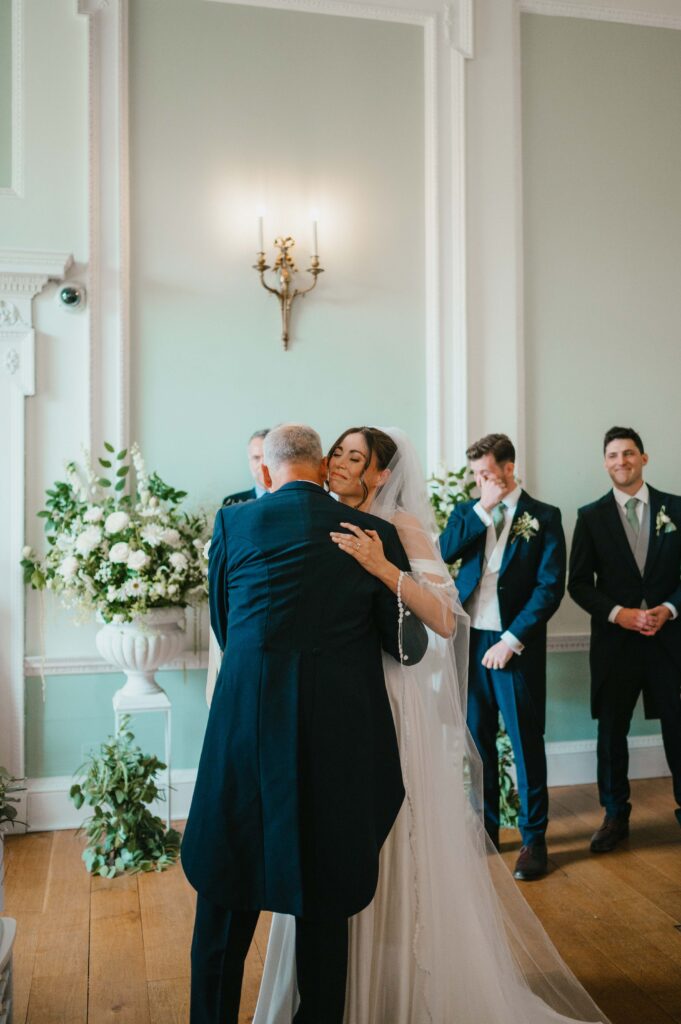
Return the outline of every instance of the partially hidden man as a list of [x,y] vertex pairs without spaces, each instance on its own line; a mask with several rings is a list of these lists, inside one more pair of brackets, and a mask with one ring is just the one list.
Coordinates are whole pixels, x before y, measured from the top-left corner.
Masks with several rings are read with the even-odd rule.
[[462,562],[456,581],[462,601],[471,618],[467,722],[482,760],[486,830],[497,847],[499,843],[499,785],[497,745],[498,719],[500,710],[513,748],[521,808],[518,820],[523,843],[514,870],[515,877],[528,882],[547,873],[548,860],[545,836],[548,822],[547,772],[544,739],[546,691],[546,624],[559,607],[565,590],[566,548],[559,509],[532,498],[515,480],[515,447],[505,434],[489,434],[474,444],[466,451],[481,498],[457,504],[439,541],[443,557],[449,563]]
[[[329,539],[344,520],[379,533],[388,558],[407,572],[410,564],[392,524],[337,502],[322,488],[327,472],[318,435],[309,427],[289,425],[272,430],[265,439],[264,476],[270,492],[260,499],[221,509],[217,514],[209,561],[211,624],[224,655],[210,710],[195,790],[182,847],[183,869],[198,894],[192,954],[191,1024],[237,1024],[244,961],[261,909],[296,916],[296,964],[300,1002],[295,1024],[342,1024],[347,970],[348,919],[370,903],[377,885],[379,851],[395,820],[404,796],[397,740],[382,668],[382,648],[399,661],[398,604],[392,593]],[[408,665],[420,661],[427,647],[426,629],[413,615],[406,618],[401,651]]]
[[603,824],[590,840],[592,853],[609,852],[629,834],[630,796],[627,737],[635,704],[642,690],[646,717],[660,719],[664,748],[672,776],[677,819],[681,825],[681,623],[677,615],[681,605],[681,497],[649,487],[642,478],[648,459],[640,435],[630,427],[613,427],[606,433],[603,444],[605,467],[613,486],[603,497],[579,510],[571,552],[568,590],[573,599],[591,615],[591,707],[593,717],[598,719],[597,763],[599,798],[605,812]]

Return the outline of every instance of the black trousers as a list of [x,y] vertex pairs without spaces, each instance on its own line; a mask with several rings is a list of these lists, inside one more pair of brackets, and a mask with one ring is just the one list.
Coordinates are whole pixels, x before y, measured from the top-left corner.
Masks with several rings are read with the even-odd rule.
[[[232,911],[212,903],[197,894],[197,907],[191,954],[192,970],[190,1024],[238,1024],[238,1017],[245,958],[251,943],[259,915],[259,911]],[[300,1006],[294,1018],[295,1024],[342,1024],[344,1010],[348,948],[348,919],[329,921],[312,921],[296,918],[296,964]]]
[[677,804],[681,807],[681,674],[669,655],[657,645],[652,650],[649,639],[633,633],[623,638],[622,656],[601,688],[599,703],[597,755],[599,799],[609,817],[628,818],[631,809],[628,773],[629,759],[627,737],[633,712],[638,698],[644,685],[652,695],[659,713],[664,749],[672,777],[674,794]]

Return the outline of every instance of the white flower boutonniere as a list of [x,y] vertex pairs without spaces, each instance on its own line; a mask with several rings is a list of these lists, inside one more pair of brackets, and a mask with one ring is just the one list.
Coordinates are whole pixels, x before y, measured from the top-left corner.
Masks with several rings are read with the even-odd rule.
[[666,507],[662,505],[656,517],[656,537],[662,532],[667,533],[674,532],[678,529],[666,512]]
[[528,512],[526,510],[519,518],[514,521],[511,532],[510,540],[513,541],[520,537],[529,542],[539,531],[540,527],[539,521]]

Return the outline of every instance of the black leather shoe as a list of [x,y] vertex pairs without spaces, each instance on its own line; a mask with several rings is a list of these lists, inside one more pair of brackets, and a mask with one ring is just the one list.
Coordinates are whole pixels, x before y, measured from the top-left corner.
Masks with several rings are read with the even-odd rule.
[[606,815],[601,826],[592,836],[590,846],[591,852],[597,853],[604,852],[609,852],[613,850],[621,840],[626,839],[629,835],[629,826],[628,819],[624,818],[614,818]]
[[533,843],[535,844],[522,846],[513,873],[514,879],[529,881],[545,876],[548,870],[547,848],[545,843]]

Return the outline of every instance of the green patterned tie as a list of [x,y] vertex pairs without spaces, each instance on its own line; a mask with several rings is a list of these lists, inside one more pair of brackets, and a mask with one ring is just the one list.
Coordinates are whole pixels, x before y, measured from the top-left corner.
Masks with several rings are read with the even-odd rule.
[[625,502],[626,513],[626,517],[635,534],[639,534],[640,526],[639,519],[637,513],[637,508],[639,499],[635,497],[631,497]]
[[504,511],[506,507],[504,502],[500,502],[492,511],[492,518],[497,540],[498,540],[503,529],[505,520]]

